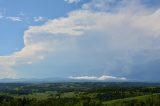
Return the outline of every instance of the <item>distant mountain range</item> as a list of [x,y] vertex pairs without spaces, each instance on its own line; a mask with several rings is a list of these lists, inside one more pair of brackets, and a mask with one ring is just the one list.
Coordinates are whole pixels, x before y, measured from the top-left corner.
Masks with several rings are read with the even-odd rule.
[[45,79],[31,78],[30,79],[24,78],[15,79],[9,78],[3,78],[5,79],[0,79],[0,83],[39,83],[43,82],[41,83],[45,82],[43,83],[48,82],[70,82],[71,80],[67,78],[43,78]]
[[63,78],[56,77],[52,78],[40,78],[42,79],[38,78],[27,78],[29,79],[25,78],[21,78],[17,79],[8,78],[0,79],[0,83],[52,83],[67,82],[130,82],[145,83],[150,83],[156,85],[156,84],[160,85],[160,81],[143,81],[129,80],[125,81],[111,80],[98,81],[96,80],[79,80],[67,78]]

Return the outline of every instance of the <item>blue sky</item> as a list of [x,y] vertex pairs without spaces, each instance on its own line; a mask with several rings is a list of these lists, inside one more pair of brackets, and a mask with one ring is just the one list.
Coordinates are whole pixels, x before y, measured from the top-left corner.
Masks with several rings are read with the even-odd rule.
[[0,0],[0,74],[0,78],[48,78],[57,77],[74,79],[79,80],[122,80],[155,81],[159,81],[159,69],[160,57],[159,53],[160,49],[160,0],[130,0],[132,1],[124,0],[33,0],[28,0],[24,1],[20,0]]
[[[16,22],[8,19],[1,19],[0,22],[0,29],[1,33],[0,38],[0,45],[2,45],[0,48],[0,55],[4,55],[9,54],[13,52],[22,48],[23,48],[23,35],[24,31],[28,28],[28,26],[36,25],[40,25],[44,23],[44,21],[45,21],[59,17],[65,16],[72,10],[80,8],[83,2],[81,2],[74,4],[69,4],[67,3],[62,0],[40,0],[42,1],[36,0],[25,0],[27,1],[16,0],[12,1],[8,0],[0,0],[0,15],[1,15],[5,17],[19,17],[19,18],[24,21],[20,21]],[[36,22],[35,23],[34,18],[42,17],[46,18],[42,21]]]

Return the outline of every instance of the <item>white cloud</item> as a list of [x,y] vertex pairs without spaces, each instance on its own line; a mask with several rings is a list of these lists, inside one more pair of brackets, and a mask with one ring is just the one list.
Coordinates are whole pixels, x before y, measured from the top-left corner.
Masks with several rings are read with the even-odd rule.
[[19,22],[23,20],[19,17],[4,17],[7,19],[15,22]]
[[91,80],[96,81],[125,81],[128,79],[124,77],[117,77],[105,75],[104,75],[99,77],[95,76],[85,76],[75,77],[71,76],[69,77],[70,79],[79,80],[88,80],[93,81]]
[[[160,19],[159,21],[160,14],[159,10],[153,11],[149,10],[146,8],[141,9],[135,13],[136,9],[142,6],[136,5],[132,6],[129,2],[130,6],[119,7],[113,12],[109,12],[104,9],[100,9],[103,11],[92,11],[93,7],[86,3],[87,8],[84,9],[84,6],[82,9],[71,12],[67,17],[63,17],[56,19],[50,20],[43,25],[39,26],[30,26],[29,29],[24,32],[24,47],[19,51],[12,54],[8,56],[0,56],[0,67],[1,73],[9,72],[15,76],[14,72],[16,73],[13,67],[22,64],[32,64],[38,61],[44,60],[48,52],[54,55],[54,51],[55,52],[62,50],[67,51],[67,49],[71,50],[71,46],[75,46],[75,50],[80,52],[75,52],[77,56],[83,56],[79,58],[88,59],[86,55],[88,51],[89,56],[92,56],[93,60],[100,60],[95,62],[93,67],[97,68],[96,65],[103,67],[105,67],[105,71],[109,72],[115,70],[121,70],[123,74],[129,73],[130,67],[133,63],[132,59],[134,55],[143,52],[144,50],[159,49],[159,43],[158,43],[160,35]],[[89,79],[106,80],[113,79],[126,80],[122,76],[122,78],[110,76],[104,76],[98,77],[93,76],[93,77],[88,76],[76,77],[74,78],[85,79]],[[16,21],[22,21],[17,17],[10,17],[11,20]],[[83,45],[85,44],[87,45],[83,46],[81,40],[87,38],[90,40],[86,40]],[[99,8],[105,4],[101,3],[97,6]],[[86,48],[90,42],[93,46],[88,46],[91,48]],[[3,77],[9,77],[5,74],[2,74]],[[85,54],[78,55],[82,52]],[[101,55],[105,58],[100,58]],[[93,3],[92,3],[92,5],[98,5]],[[99,0],[95,1],[98,3]],[[73,2],[72,0],[68,2]],[[155,56],[153,54],[152,58]],[[105,6],[102,7],[105,8]]]
[[97,80],[98,78],[94,76],[85,76],[75,77],[71,76],[68,78],[72,79],[81,80]]
[[36,17],[34,17],[34,20],[35,22],[44,21],[46,20],[44,17],[40,16]]
[[28,23],[29,21],[29,23],[34,21],[35,22],[41,22],[39,21],[43,22],[49,20],[44,17],[40,16],[30,17],[26,15],[27,14],[20,12],[22,13],[20,13],[15,16],[7,16],[4,14],[0,14],[0,19],[7,20],[9,20],[13,22],[22,22],[22,21],[26,23]]
[[14,59],[10,57],[6,56],[1,56],[0,59],[0,79],[5,78],[15,78],[16,76],[16,72],[14,71],[13,70],[11,66],[12,66],[13,63],[14,65]]
[[79,0],[65,0],[63,1],[67,2],[71,4],[72,3],[77,3],[81,1]]

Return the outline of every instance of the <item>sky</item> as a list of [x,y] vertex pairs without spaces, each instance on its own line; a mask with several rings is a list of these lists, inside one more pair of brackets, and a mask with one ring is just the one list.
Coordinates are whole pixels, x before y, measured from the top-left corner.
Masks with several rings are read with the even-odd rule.
[[160,37],[160,0],[22,0],[0,0],[0,79],[9,78],[17,79],[22,78],[65,78],[77,80],[115,81],[160,81]]

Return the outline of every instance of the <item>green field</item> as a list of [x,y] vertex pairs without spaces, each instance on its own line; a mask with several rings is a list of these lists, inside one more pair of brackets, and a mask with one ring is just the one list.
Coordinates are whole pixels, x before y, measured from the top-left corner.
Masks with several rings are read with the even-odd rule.
[[88,83],[84,82],[79,83],[75,82],[71,82],[69,83],[1,83],[0,86],[0,106],[160,106],[160,88],[159,83],[114,83],[86,82]]
[[104,105],[107,106],[160,106],[160,94],[151,94],[153,95],[149,95],[134,97],[128,98],[115,100],[103,102]]

